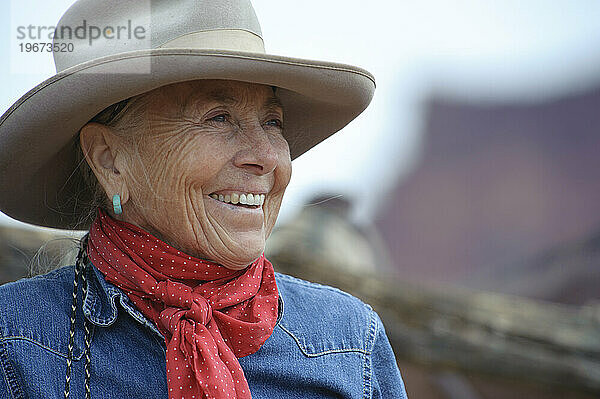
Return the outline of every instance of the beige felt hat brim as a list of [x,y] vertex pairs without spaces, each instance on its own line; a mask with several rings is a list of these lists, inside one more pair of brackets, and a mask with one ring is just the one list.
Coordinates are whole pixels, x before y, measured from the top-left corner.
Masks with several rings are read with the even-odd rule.
[[[375,87],[374,77],[365,70],[348,65],[245,52],[198,49],[159,48],[118,54],[83,63],[62,71],[35,87],[18,100],[0,119],[0,210],[15,219],[41,226],[69,229],[83,229],[89,226],[90,220],[80,220],[92,196],[76,172],[75,155],[75,138],[80,128],[99,112],[110,105],[135,95],[172,83],[200,79],[218,79],[242,81],[279,87],[277,93],[284,107],[285,117],[285,136],[289,144],[293,160],[345,126],[364,110],[371,101]],[[122,73],[122,71],[149,71],[140,73]]]

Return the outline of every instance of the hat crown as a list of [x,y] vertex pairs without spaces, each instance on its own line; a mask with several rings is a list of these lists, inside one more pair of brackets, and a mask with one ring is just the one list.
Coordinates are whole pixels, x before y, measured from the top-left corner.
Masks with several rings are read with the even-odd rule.
[[70,7],[61,18],[56,27],[54,42],[60,51],[53,52],[57,73],[84,62],[107,56],[134,51],[169,47],[176,48],[214,49],[265,53],[260,25],[250,0],[129,0],[79,0]]

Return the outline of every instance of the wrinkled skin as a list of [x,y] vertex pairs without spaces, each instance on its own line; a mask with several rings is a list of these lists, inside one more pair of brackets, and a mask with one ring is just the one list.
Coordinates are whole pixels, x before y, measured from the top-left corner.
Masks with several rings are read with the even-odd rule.
[[[277,218],[283,195],[291,177],[291,162],[288,144],[282,134],[283,112],[271,87],[234,81],[209,80],[180,83],[162,87],[146,94],[141,130],[124,137],[108,126],[90,123],[82,128],[80,138],[86,159],[110,200],[115,193],[121,194],[123,213],[115,217],[141,227],[182,251],[194,256],[215,261],[231,269],[242,269],[260,256]],[[267,195],[262,209],[251,210],[215,200],[208,195],[224,190],[243,192],[263,192]]]

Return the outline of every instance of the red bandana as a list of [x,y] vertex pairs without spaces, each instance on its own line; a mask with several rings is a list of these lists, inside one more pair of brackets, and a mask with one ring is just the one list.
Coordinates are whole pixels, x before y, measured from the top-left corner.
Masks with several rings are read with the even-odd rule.
[[263,255],[248,267],[240,271],[231,270],[212,262],[188,256],[134,225],[114,219],[100,209],[91,227],[87,252],[91,261],[105,276],[108,281],[123,289],[141,312],[155,323],[165,338],[167,347],[166,360],[169,398],[251,398],[248,385],[237,358],[256,352],[271,334],[275,326],[278,312],[278,294],[272,265]]

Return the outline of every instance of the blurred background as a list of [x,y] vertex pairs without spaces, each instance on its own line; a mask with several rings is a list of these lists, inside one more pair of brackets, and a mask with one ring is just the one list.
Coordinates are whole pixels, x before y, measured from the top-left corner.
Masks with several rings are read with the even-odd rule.
[[[372,303],[383,316],[411,398],[591,398],[600,396],[600,133],[600,2],[595,0],[510,0],[336,1],[283,2],[271,0],[253,0],[269,53],[341,62],[361,66],[376,75],[377,91],[370,108],[341,132],[295,161],[293,176],[268,251],[281,271],[338,286]],[[0,63],[0,108],[3,112],[26,91],[55,73],[51,54],[22,55],[15,42],[16,26],[32,24],[53,26],[72,1],[14,0],[0,3],[0,53],[4,55]],[[57,232],[25,225],[0,215],[0,281],[12,280],[29,273],[32,253]]]

